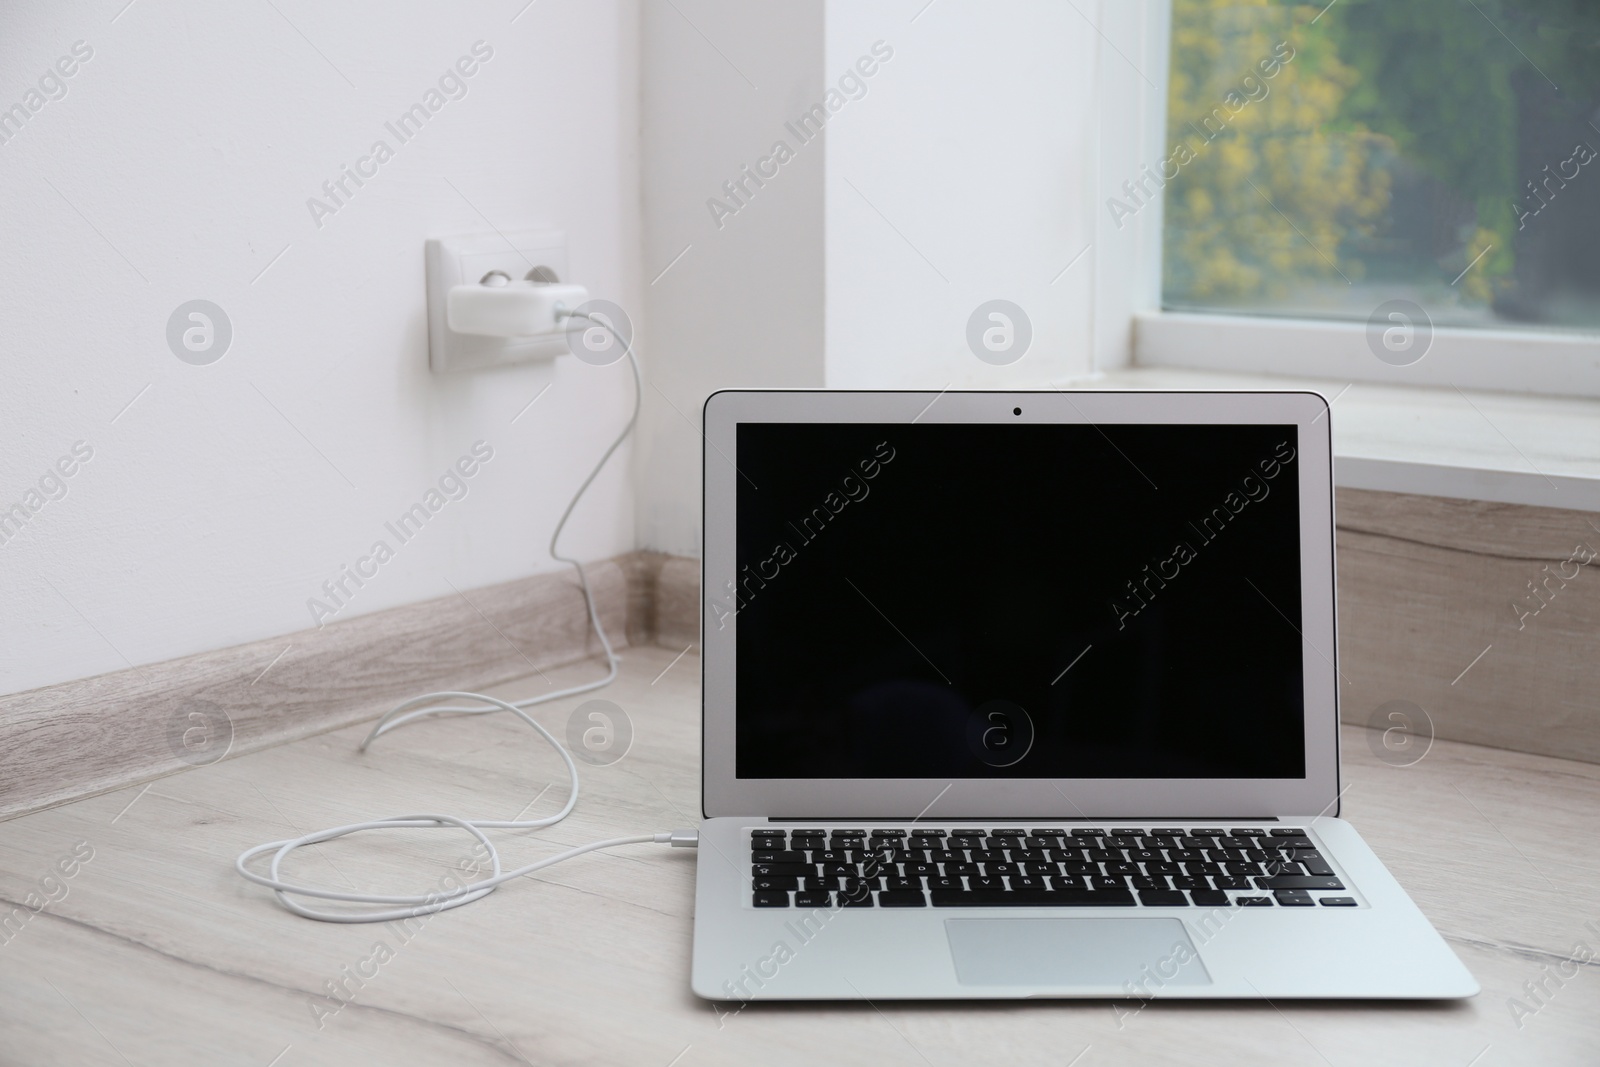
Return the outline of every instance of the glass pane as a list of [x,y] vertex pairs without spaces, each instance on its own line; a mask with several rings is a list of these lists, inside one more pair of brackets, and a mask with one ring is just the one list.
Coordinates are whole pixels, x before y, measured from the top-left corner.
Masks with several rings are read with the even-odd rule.
[[1592,0],[1340,0],[1329,7],[1264,0],[1173,0],[1167,156],[1120,190],[1108,207],[1118,219],[1165,193],[1163,304],[1172,309],[1366,319],[1388,300],[1419,303],[1437,324],[1595,329],[1600,323],[1600,4]]

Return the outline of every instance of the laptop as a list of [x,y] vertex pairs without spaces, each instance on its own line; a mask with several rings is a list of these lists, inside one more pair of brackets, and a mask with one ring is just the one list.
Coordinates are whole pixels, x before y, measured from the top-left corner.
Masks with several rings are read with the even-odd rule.
[[710,396],[703,411],[703,812],[698,848],[692,991],[714,1001],[1067,997],[1164,998],[1463,998],[1477,993],[1477,983],[1349,822],[1341,820],[1331,423],[1327,401],[1313,392],[971,392],[723,391]]

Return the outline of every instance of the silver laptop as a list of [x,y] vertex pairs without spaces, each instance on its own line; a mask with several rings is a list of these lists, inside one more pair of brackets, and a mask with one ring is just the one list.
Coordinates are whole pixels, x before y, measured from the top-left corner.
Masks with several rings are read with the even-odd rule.
[[1080,997],[1461,998],[1480,987],[1341,812],[1329,405],[1316,393],[726,391],[704,406],[703,789],[692,971],[693,992],[715,1000]]

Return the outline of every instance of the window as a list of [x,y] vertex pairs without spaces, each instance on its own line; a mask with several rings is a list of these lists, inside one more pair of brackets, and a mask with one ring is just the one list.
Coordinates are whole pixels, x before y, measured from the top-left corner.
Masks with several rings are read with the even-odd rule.
[[1173,0],[1164,156],[1126,192],[1135,211],[1140,188],[1163,187],[1162,306],[1170,311],[1369,321],[1387,302],[1414,301],[1437,326],[1582,332],[1600,327],[1600,5],[1588,0],[1336,0],[1330,5],[1253,0]]

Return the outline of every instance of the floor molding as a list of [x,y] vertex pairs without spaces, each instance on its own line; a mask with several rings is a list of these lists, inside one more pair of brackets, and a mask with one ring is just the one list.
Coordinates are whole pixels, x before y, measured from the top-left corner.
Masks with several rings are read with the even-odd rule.
[[[1384,731],[1402,723],[1383,708],[1400,700],[1422,709],[1436,737],[1562,758],[1600,762],[1600,656],[1596,656],[1596,635],[1600,633],[1600,558],[1584,566],[1571,561],[1580,546],[1600,552],[1600,528],[1587,511],[1339,488],[1336,499],[1342,720]],[[1393,752],[1389,761],[1402,765],[1403,753]]]
[[[375,718],[408,696],[436,690],[485,687],[600,654],[575,576],[564,569],[425,602],[380,611],[293,634],[0,697],[0,820],[146,781],[184,769]],[[632,554],[586,566],[603,624],[619,647],[653,641],[657,614],[654,575],[665,561]]]

